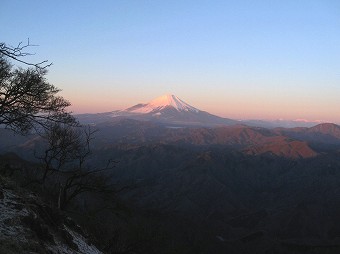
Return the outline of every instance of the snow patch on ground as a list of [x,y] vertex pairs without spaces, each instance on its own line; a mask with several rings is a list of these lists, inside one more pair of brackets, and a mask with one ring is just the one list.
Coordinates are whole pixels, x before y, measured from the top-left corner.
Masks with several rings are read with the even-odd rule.
[[29,214],[28,210],[24,208],[18,208],[24,206],[19,197],[12,192],[8,190],[4,189],[0,189],[3,197],[0,201],[0,239],[9,239],[15,237],[19,241],[25,241],[24,234],[25,230],[18,222],[20,223],[20,218],[26,216]]
[[[41,249],[50,251],[48,253],[63,254],[79,254],[83,253],[90,254],[98,254],[102,253],[95,246],[88,244],[83,236],[64,225],[61,225],[65,231],[67,231],[73,242],[78,247],[74,249],[70,247],[61,236],[60,232],[60,228],[51,228],[45,224],[42,218],[39,218],[39,214],[33,209],[41,201],[33,194],[29,193],[22,193],[17,191],[15,187],[11,187],[5,186],[4,182],[0,178],[0,244],[9,243],[9,246],[0,246],[1,251],[6,251],[7,247],[9,248],[13,246],[20,249],[20,253],[33,253],[28,249],[37,246]],[[42,222],[37,226],[47,230],[47,234],[51,236],[50,242],[45,239],[40,239],[35,231],[28,225],[23,222],[29,218],[32,222]],[[7,250],[13,253],[12,248]]]
[[65,225],[65,231],[66,229],[71,236],[72,234],[73,240],[73,242],[77,245],[80,252],[81,253],[98,254],[102,253],[96,247],[92,245],[88,245],[86,242],[86,239],[81,235],[71,230],[67,227]]

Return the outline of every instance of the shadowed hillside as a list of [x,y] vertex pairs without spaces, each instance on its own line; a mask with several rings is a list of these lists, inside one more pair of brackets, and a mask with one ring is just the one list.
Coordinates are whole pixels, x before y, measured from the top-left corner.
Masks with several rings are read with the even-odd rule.
[[[127,119],[117,119],[106,123],[98,124],[89,166],[103,166],[110,159],[118,162],[110,173],[113,186],[121,190],[115,199],[121,200],[107,210],[100,211],[92,223],[97,224],[96,235],[101,236],[101,241],[110,241],[107,235],[99,232],[108,232],[121,238],[114,242],[123,244],[122,249],[130,249],[139,253],[252,253],[323,253],[338,253],[340,249],[340,224],[337,216],[340,212],[339,185],[340,174],[339,149],[337,133],[338,126],[326,124],[311,128],[277,129],[268,129],[238,125],[212,128],[171,128],[163,124]],[[25,155],[34,148],[38,151],[42,141],[30,136],[26,140],[14,139],[16,144],[11,146],[12,151]],[[80,206],[85,213],[102,203],[96,201],[102,195],[99,194]],[[105,218],[100,224],[96,223],[98,218]],[[9,135],[2,134],[4,138]]]

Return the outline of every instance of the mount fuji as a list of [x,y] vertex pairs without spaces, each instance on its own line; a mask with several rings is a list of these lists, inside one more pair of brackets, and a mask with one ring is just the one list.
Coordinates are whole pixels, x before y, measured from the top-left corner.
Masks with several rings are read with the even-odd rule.
[[95,123],[113,121],[120,119],[130,119],[155,122],[177,127],[186,126],[204,126],[208,127],[222,125],[229,125],[238,124],[239,122],[235,120],[220,117],[198,109],[190,105],[174,95],[170,94],[167,94],[154,99],[147,103],[140,103],[126,109],[97,114],[86,114],[78,115],[79,120],[82,122],[97,124]]
[[216,116],[204,111],[198,109],[190,105],[182,100],[176,96],[171,94],[167,94],[154,99],[146,104],[138,104],[128,108],[124,110],[113,111],[111,115],[113,117],[125,117],[134,119],[139,120],[145,120],[180,126],[205,126],[228,125],[237,124],[238,122],[234,120],[229,119]]
[[177,97],[177,96],[169,94],[166,94],[155,99],[146,104],[138,104],[125,110],[126,111],[133,113],[163,113],[160,111],[163,111],[168,108],[169,109],[175,110],[178,112],[191,112],[198,113],[200,110],[191,106]]

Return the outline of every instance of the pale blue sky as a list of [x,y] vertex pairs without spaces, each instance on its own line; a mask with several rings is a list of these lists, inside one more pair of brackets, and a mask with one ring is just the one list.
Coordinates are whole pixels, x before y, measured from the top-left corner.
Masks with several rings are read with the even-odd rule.
[[31,61],[48,59],[53,62],[48,78],[50,82],[63,90],[62,94],[73,103],[72,110],[76,112],[101,112],[124,108],[140,102],[146,102],[164,93],[173,93],[191,105],[218,115],[234,118],[288,119],[303,118],[313,120],[317,119],[340,122],[340,0],[250,1],[160,1],[36,1],[2,0],[0,11],[0,41],[14,45],[29,38],[31,42],[40,46],[31,50],[38,54]]

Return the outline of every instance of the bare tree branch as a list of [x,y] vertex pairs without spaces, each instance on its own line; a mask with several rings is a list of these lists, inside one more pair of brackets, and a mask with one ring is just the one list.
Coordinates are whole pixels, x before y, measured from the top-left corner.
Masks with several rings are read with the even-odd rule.
[[16,46],[15,47],[6,45],[5,43],[0,43],[0,54],[1,54],[26,65],[35,67],[38,69],[45,69],[51,66],[53,64],[51,63],[48,64],[48,60],[44,60],[40,62],[36,63],[31,63],[23,60],[20,58],[27,56],[34,55],[36,54],[29,53],[24,51],[26,48],[31,47],[35,47],[39,45],[30,44],[29,38],[26,44],[22,45],[24,44],[21,42]]
[[74,127],[63,124],[54,123],[52,127],[47,129],[46,133],[43,137],[46,141],[46,147],[39,158],[44,166],[41,181],[43,183],[52,180],[48,177],[54,173],[58,175],[58,180],[54,175],[52,182],[57,182],[58,189],[58,203],[60,209],[64,209],[76,198],[81,194],[87,192],[115,193],[122,190],[116,190],[109,180],[111,180],[106,173],[113,169],[117,162],[113,160],[109,160],[103,168],[97,168],[89,165],[88,160],[92,154],[91,147],[91,142],[97,130],[93,130],[90,126],[80,127]]

